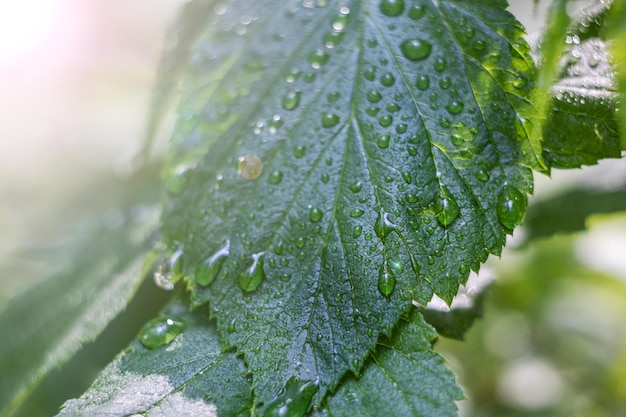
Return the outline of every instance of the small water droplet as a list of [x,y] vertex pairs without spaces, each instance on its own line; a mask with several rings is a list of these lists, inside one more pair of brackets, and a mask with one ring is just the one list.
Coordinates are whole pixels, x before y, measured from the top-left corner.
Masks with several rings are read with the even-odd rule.
[[449,104],[446,107],[447,111],[451,114],[455,115],[461,113],[464,107],[464,105],[462,102],[454,100]]
[[442,57],[438,57],[435,61],[434,63],[434,67],[436,71],[441,72],[445,70],[447,65],[447,61]]
[[148,349],[154,349],[171,343],[177,336],[183,332],[186,327],[186,324],[180,320],[172,318],[160,317],[162,318],[155,318],[144,325],[139,335],[140,342]]
[[310,54],[308,59],[309,63],[313,68],[318,69],[325,65],[329,61],[330,56],[324,49],[318,49]]
[[[377,143],[378,147],[382,149],[384,149],[388,148],[390,141],[390,135],[382,135],[378,138]],[[390,118],[391,118],[391,116],[387,116]]]
[[412,177],[410,172],[402,172],[402,177],[407,184],[411,184],[412,180]]
[[228,333],[234,333],[236,329],[235,328],[237,319],[235,318],[234,318],[229,322],[228,329]]
[[368,67],[364,72],[364,76],[367,80],[372,81],[375,79],[376,73],[376,67],[375,67],[371,66],[373,67]]
[[407,131],[408,127],[408,125],[403,123],[396,125],[396,133],[401,134],[405,133]]
[[322,183],[328,183],[330,179],[330,176],[327,174],[322,174],[321,179]]
[[385,240],[386,237],[392,232],[396,230],[396,226],[389,218],[389,214],[381,211],[378,216],[374,226],[374,230],[376,234],[381,240]]
[[401,51],[404,56],[408,59],[413,61],[417,61],[425,59],[430,55],[432,48],[431,44],[424,40],[415,38],[403,41],[400,46]]
[[333,113],[327,112],[322,114],[322,119],[321,123],[324,128],[331,128],[335,126],[339,123],[339,116]]
[[201,285],[206,286],[212,283],[218,274],[224,262],[228,257],[230,253],[230,242],[228,239],[225,244],[205,261],[195,269],[195,274],[196,282]]
[[386,73],[382,75],[380,79],[380,82],[383,86],[388,87],[392,86],[395,82],[395,77],[390,73]]
[[190,167],[186,164],[181,164],[176,167],[170,175],[168,175],[165,181],[165,189],[170,193],[174,195],[180,194],[186,187],[188,183],[189,179],[189,175]]
[[239,284],[242,289],[246,292],[251,292],[255,290],[262,282],[265,278],[265,273],[263,265],[264,252],[260,252],[252,255],[252,262],[250,266],[240,274],[239,279]]
[[390,296],[395,288],[396,282],[396,278],[388,271],[386,263],[382,264],[379,270],[378,279],[378,288],[381,294],[386,297]]
[[282,98],[282,107],[286,110],[292,110],[296,109],[299,105],[301,97],[301,91],[296,89],[289,92]]
[[319,222],[322,218],[323,216],[323,212],[318,208],[316,208],[309,206],[309,220],[312,222]]
[[352,233],[353,238],[357,238],[361,235],[363,228],[362,226],[355,226],[353,230],[353,235]]
[[430,84],[430,78],[426,75],[421,75],[417,77],[416,83],[416,87],[421,90],[425,90],[429,88]]
[[435,218],[442,226],[447,227],[459,216],[460,212],[459,208],[454,198],[448,190],[447,187],[443,186],[442,189],[440,198],[436,200],[435,207]]
[[183,248],[181,247],[175,251],[166,259],[161,262],[154,273],[153,278],[156,285],[163,290],[170,291],[174,289],[174,284],[182,277],[183,263]]
[[378,119],[380,126],[385,127],[387,127],[393,123],[393,117],[390,115],[384,115]]
[[256,155],[252,154],[241,156],[238,159],[238,163],[237,167],[240,175],[241,176],[246,179],[251,180],[258,178],[261,174],[263,170],[263,164],[260,158]]
[[364,210],[360,209],[354,209],[350,211],[350,217],[354,218],[358,218],[364,215]]
[[479,180],[485,182],[489,180],[490,178],[489,174],[485,171],[486,170],[481,169],[476,172],[475,177]]
[[357,181],[357,182],[351,184],[350,187],[350,188],[353,193],[357,193],[361,191],[362,187],[362,183],[361,181]]
[[274,170],[276,171],[271,172],[268,180],[270,184],[276,185],[280,183],[282,181],[283,177],[283,172],[278,170]]
[[402,14],[404,10],[404,0],[382,0],[379,5],[380,10],[384,15],[392,17],[398,16]]
[[379,102],[382,98],[382,97],[381,93],[375,90],[372,90],[367,93],[367,98],[370,103],[375,103]]
[[514,187],[509,185],[505,185],[498,195],[497,206],[497,215],[500,222],[507,229],[512,230],[522,222],[527,204],[527,196]]
[[303,158],[306,152],[306,147],[304,146],[299,145],[294,148],[294,156],[297,158]]
[[409,18],[414,19],[412,20],[417,20],[423,17],[425,13],[425,8],[423,5],[419,4],[415,4],[409,9],[408,14]]

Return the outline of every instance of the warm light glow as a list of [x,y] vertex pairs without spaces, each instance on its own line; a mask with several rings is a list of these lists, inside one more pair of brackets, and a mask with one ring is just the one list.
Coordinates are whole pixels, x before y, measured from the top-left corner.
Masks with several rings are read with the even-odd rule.
[[54,33],[54,29],[57,25],[59,0],[0,0],[0,66],[11,64],[37,52],[41,48],[45,46],[46,42]]

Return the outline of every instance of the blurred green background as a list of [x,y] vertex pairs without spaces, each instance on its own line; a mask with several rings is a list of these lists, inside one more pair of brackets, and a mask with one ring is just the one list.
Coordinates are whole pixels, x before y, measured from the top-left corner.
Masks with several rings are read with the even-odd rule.
[[[172,21],[183,0],[134,0],[126,3],[100,0],[27,0],[0,3],[0,240],[0,312],[11,297],[58,269],[62,260],[60,248],[95,222],[116,222],[116,205],[124,199],[124,185],[130,175],[133,158],[140,149],[150,96],[168,24]],[[626,165],[626,161],[615,160],[579,170],[553,173],[552,180],[537,174],[537,184],[524,227],[516,231],[501,260],[492,257],[481,272],[479,280],[496,279],[484,297],[483,315],[460,342],[442,337],[436,347],[448,359],[469,399],[459,404],[462,417],[555,416],[605,417],[626,416]],[[536,12],[530,0],[511,1],[513,11],[535,37],[540,30],[548,1],[541,1]],[[62,394],[44,386],[37,398],[52,405],[31,408],[28,415],[44,415],[63,401]],[[171,116],[158,136],[154,155],[159,155],[166,147]],[[81,377],[83,385],[97,373],[98,364]],[[76,378],[76,372],[56,375],[55,378]],[[586,2],[572,2],[573,10]]]

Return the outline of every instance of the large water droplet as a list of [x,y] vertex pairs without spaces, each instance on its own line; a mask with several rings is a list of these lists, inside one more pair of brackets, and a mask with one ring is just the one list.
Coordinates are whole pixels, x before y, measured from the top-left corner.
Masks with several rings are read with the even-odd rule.
[[285,110],[293,110],[297,108],[300,102],[301,97],[301,93],[300,90],[293,90],[289,92],[282,98],[282,105]]
[[249,268],[245,270],[240,274],[239,279],[239,284],[242,289],[246,292],[251,292],[255,290],[262,282],[265,278],[265,273],[263,265],[263,260],[264,252],[260,252],[252,255],[252,262]]
[[163,290],[170,291],[174,289],[174,284],[182,277],[183,265],[183,248],[180,247],[166,259],[161,262],[157,268],[153,276],[153,279],[156,285]]
[[201,285],[206,286],[213,282],[221,269],[224,262],[228,258],[230,251],[230,242],[228,239],[225,244],[217,251],[212,255],[203,263],[196,268],[195,273],[196,282]]
[[319,388],[317,381],[302,381],[294,376],[290,378],[285,387],[274,398],[264,413],[262,417],[304,417],[310,405],[312,398]]
[[187,325],[182,321],[171,318],[162,318],[153,319],[144,325],[139,335],[140,342],[148,349],[154,349],[168,344],[174,340],[177,336],[183,332]]
[[406,58],[410,60],[415,61],[426,59],[430,55],[432,47],[431,44],[424,40],[415,38],[416,39],[409,39],[402,42],[400,46],[401,51]]
[[240,156],[238,159],[238,171],[241,176],[246,179],[252,180],[258,178],[261,174],[263,170],[263,164],[260,158],[257,155],[249,154],[248,155]]
[[374,230],[377,236],[382,240],[383,240],[392,232],[396,230],[396,226],[389,218],[389,214],[381,211],[378,216],[374,226]]
[[392,17],[397,16],[403,13],[404,9],[404,0],[382,0],[379,5],[380,10],[384,15]]
[[382,264],[379,270],[378,279],[378,288],[382,295],[389,297],[395,288],[396,282],[396,278],[389,271],[386,262]]
[[333,113],[328,112],[322,114],[322,118],[321,122],[323,127],[326,128],[331,128],[335,126],[339,123],[339,116]]
[[435,202],[435,215],[436,219],[442,226],[447,227],[459,216],[460,212],[459,208],[454,198],[444,185],[440,198]]
[[512,230],[522,222],[527,204],[527,196],[514,187],[506,184],[499,193],[497,203],[497,215],[500,222],[503,226],[510,230]]

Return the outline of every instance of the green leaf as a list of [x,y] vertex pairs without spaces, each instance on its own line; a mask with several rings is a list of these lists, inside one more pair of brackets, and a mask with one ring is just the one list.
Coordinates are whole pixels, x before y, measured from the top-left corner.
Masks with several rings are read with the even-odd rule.
[[[618,68],[623,68],[626,64],[626,53],[622,47],[626,39],[626,30],[623,23],[626,18],[626,1],[622,0],[615,0],[609,3],[611,7],[608,16],[608,20],[604,29],[605,34],[610,41],[612,55],[614,59],[614,65]],[[616,77],[619,93],[620,103],[624,103],[626,96],[626,73],[623,71],[618,71]],[[622,106],[618,114],[619,126],[622,131],[626,131],[626,113]],[[626,150],[626,136],[621,139],[621,148]]]
[[39,283],[12,299],[0,315],[0,332],[2,339],[0,346],[0,367],[2,374],[0,381],[0,415],[11,415],[50,371],[64,364],[87,342],[95,339],[107,325],[126,305],[143,279],[142,267],[145,256],[154,238],[149,236],[155,229],[156,211],[153,207],[145,206],[136,203],[153,202],[157,199],[154,175],[147,181],[145,175],[130,184],[135,193],[123,209],[111,216],[115,221],[106,222],[86,232],[84,237],[76,240],[72,246],[59,251],[57,259],[65,260],[66,267],[51,277],[46,277]]
[[499,254],[506,235],[522,220],[533,177],[527,166],[542,166],[535,141],[528,134],[535,112],[527,99],[536,73],[520,25],[506,10],[506,1],[429,1],[418,4],[390,1],[237,1],[218,7],[193,51],[187,72],[166,185],[170,193],[163,219],[163,233],[170,248],[184,248],[183,261],[196,306],[209,301],[225,344],[242,352],[253,375],[256,399],[267,404],[293,376],[302,381],[320,381],[315,403],[349,370],[359,372],[363,355],[373,348],[380,334],[387,334],[414,299],[426,303],[435,292],[449,303],[472,269],[476,271],[490,253]]
[[324,401],[324,411],[314,414],[314,417],[323,416],[341,417],[398,416],[415,417],[428,416],[447,417],[458,416],[455,402],[464,398],[463,394],[456,384],[454,375],[445,365],[443,358],[433,351],[431,344],[438,335],[423,319],[419,312],[414,310],[409,321],[403,322],[398,326],[397,335],[390,340],[381,343],[364,368],[362,376],[358,378],[351,376],[347,378],[336,393]]
[[144,327],[141,334],[116,360],[106,367],[90,389],[79,398],[67,401],[58,416],[121,416],[141,413],[146,416],[178,416],[182,415],[232,417],[249,414],[252,394],[243,361],[231,353],[222,352],[219,345],[219,339],[214,327],[199,314],[189,314],[187,304],[175,299],[164,309],[162,317],[184,323],[185,329],[167,344],[149,350],[140,341],[152,328]]
[[615,90],[615,81],[610,57],[605,42],[599,36],[598,26],[602,25],[607,5],[596,5],[582,13],[578,21],[571,27],[566,40],[567,45],[562,58],[558,80],[552,88],[553,97],[550,111],[543,129],[544,143],[544,157],[549,165],[559,168],[573,168],[597,163],[599,159],[610,157],[617,158],[621,156],[620,138],[615,110],[617,106],[618,96]]

